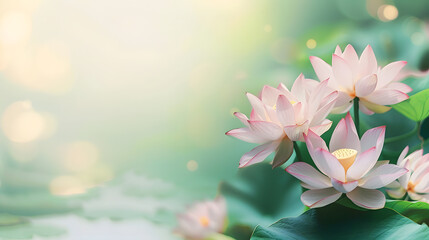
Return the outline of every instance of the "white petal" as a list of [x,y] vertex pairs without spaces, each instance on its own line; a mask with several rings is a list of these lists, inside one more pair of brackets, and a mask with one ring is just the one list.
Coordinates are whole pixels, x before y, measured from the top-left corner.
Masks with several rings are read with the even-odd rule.
[[392,105],[403,101],[409,98],[407,94],[397,90],[393,89],[390,89],[384,88],[375,91],[369,95],[365,97],[365,100],[370,101],[368,102],[374,103],[380,105]]
[[317,57],[313,56],[311,56],[310,59],[310,61],[313,67],[316,74],[320,81],[323,81],[329,78],[331,74],[331,66],[321,59]]
[[276,108],[277,116],[279,120],[279,121],[283,126],[290,125],[295,123],[295,116],[292,104],[290,102],[284,95],[280,95],[277,100]]
[[295,80],[293,85],[291,89],[291,93],[296,97],[297,97],[299,101],[305,101],[306,97],[306,92],[305,83],[305,79],[303,74],[300,74],[296,80]]
[[328,177],[325,176],[308,164],[303,162],[296,162],[286,168],[286,171],[306,184],[312,187],[312,188],[316,188],[319,189],[332,187],[332,185]]
[[399,182],[398,181],[394,181],[390,183],[385,186],[386,188],[390,189],[394,189],[401,188],[401,186]]
[[390,110],[392,108],[390,107],[389,107],[381,105],[367,101],[365,98],[360,98],[359,102],[360,106],[362,103],[366,108],[372,112],[379,113],[384,113]]
[[364,76],[376,73],[378,68],[377,65],[377,61],[373,51],[370,45],[368,45],[364,50],[360,58],[359,63],[360,64],[359,69],[361,76]]
[[350,167],[347,172],[347,180],[357,180],[361,178],[372,169],[377,162],[377,158],[376,149],[377,148],[373,147],[362,153],[358,154],[354,162]]
[[304,141],[304,137],[303,134],[306,134],[308,131],[308,121],[306,121],[302,124],[298,125],[299,124],[286,126],[284,127],[284,131],[289,138],[293,141]]
[[377,157],[377,160],[381,153],[384,144],[385,132],[385,126],[380,126],[382,127],[378,127],[367,130],[363,135],[360,142],[361,144],[361,151],[363,152],[373,147],[376,147],[376,159]]
[[265,119],[266,116],[265,109],[264,105],[260,99],[252,94],[248,93],[246,94],[247,96],[249,101],[252,106],[254,113],[257,114],[260,119]]
[[359,70],[359,61],[358,56],[354,48],[349,44],[348,44],[345,49],[342,55],[342,58],[347,61],[347,62],[352,70],[353,74],[353,75],[357,75]]
[[248,120],[249,120],[245,114],[237,112],[234,113],[234,114],[242,123],[248,127],[249,127],[249,125]]
[[261,93],[261,99],[264,104],[271,106],[271,107],[275,105],[278,97],[281,93],[282,94],[280,90],[277,89],[270,86],[265,85],[262,90]]
[[250,127],[256,134],[266,139],[271,140],[278,140],[283,134],[282,128],[278,125],[274,123],[270,122],[260,121],[249,121]]
[[359,138],[357,134],[355,126],[351,117],[350,113],[348,113],[345,118],[340,120],[333,133],[330,142],[329,148],[332,153],[336,150],[345,148],[352,149],[356,150],[356,151],[360,152],[361,148]]
[[252,165],[253,164],[261,162],[273,152],[274,152],[277,147],[279,143],[280,142],[271,142],[256,147],[249,152],[245,153],[240,160],[239,167],[240,168]]
[[314,149],[321,148],[327,151],[328,151],[328,149],[325,142],[319,135],[312,131],[308,131],[308,132],[304,137],[306,143],[309,150],[310,151],[314,151]]
[[355,87],[356,96],[361,97],[362,97],[366,96],[370,94],[376,89],[377,83],[377,75],[375,74],[371,74],[373,75],[369,75],[360,79],[356,82]]
[[352,97],[347,93],[340,91],[338,93],[338,98],[337,96],[335,107],[339,107],[350,104],[353,104],[353,100],[354,98]]
[[422,176],[422,177],[419,182],[415,187],[415,191],[420,192],[424,192],[429,193],[429,172]]
[[348,91],[353,91],[353,80],[352,71],[350,67],[346,61],[342,58],[334,54],[332,60],[332,68],[333,74],[337,83]]
[[333,178],[331,180],[332,185],[336,190],[340,192],[345,193],[352,191],[358,186],[358,181],[344,182],[339,181]]
[[318,84],[316,88],[312,91],[308,102],[309,106],[309,115],[313,115],[320,107],[322,107],[330,102],[335,100],[337,98],[338,92],[335,94],[333,94],[334,90],[328,87],[328,80],[324,80]]
[[345,181],[345,171],[343,167],[337,159],[332,154],[325,150],[321,148],[320,148],[309,150],[309,152],[314,162],[320,171],[324,172],[323,173],[331,178],[334,178],[340,181],[346,182]]
[[425,162],[427,163],[423,164],[417,168],[415,169],[410,178],[410,182],[411,181],[415,183],[416,183],[420,182],[423,177],[427,174],[429,174],[429,162]]
[[322,122],[321,125],[316,126],[312,127],[308,128],[317,135],[321,135],[327,131],[329,130],[332,125],[332,121],[325,119],[326,120]]
[[409,146],[406,146],[403,150],[398,158],[397,165],[399,166],[403,166],[403,161],[409,150]]
[[379,160],[381,161],[376,161],[378,162],[374,165],[373,169],[378,168],[380,166],[384,165],[389,164],[389,160]]
[[380,209],[384,207],[385,203],[386,200],[384,194],[380,191],[378,190],[366,189],[358,187],[354,190],[346,194],[347,196],[352,202],[361,207],[369,209]]
[[[329,97],[331,101],[328,102],[324,105],[319,108],[315,113],[312,120],[311,121],[311,126],[317,125],[324,121],[331,111],[334,106],[336,101],[335,101],[338,95],[338,92],[332,92],[331,94],[326,97]],[[312,104],[316,104],[314,103],[309,103]]]
[[402,188],[399,188],[395,189],[386,189],[386,193],[391,197],[396,199],[400,199],[403,198],[406,192],[406,190]]
[[339,56],[343,55],[342,54],[342,51],[340,47],[339,46],[338,44],[335,49],[335,52],[334,53]]
[[394,80],[397,76],[401,70],[407,63],[406,61],[396,61],[398,62],[393,62],[387,65],[383,68],[381,70],[379,74],[380,87],[382,87],[388,84]]
[[[353,105],[353,101],[350,102],[345,104],[341,106],[335,107],[332,109],[331,113],[336,114],[341,114],[349,111]],[[351,100],[353,100],[352,98]]]
[[[410,179],[412,171],[408,171],[408,172],[399,178],[398,181],[403,188],[407,188],[408,187],[408,183]],[[408,158],[407,160],[405,160],[403,164],[404,164],[403,167],[407,169],[410,169],[410,162]]]
[[386,88],[393,89],[400,91],[404,93],[408,93],[412,91],[413,89],[409,86],[406,84],[399,82],[392,82],[386,86]]
[[416,193],[412,192],[408,192],[409,197],[413,200],[420,201],[423,197],[423,195]]
[[423,150],[421,149],[419,149],[408,155],[408,156],[404,159],[409,161],[408,169],[410,169],[414,170],[416,167],[419,159],[422,159],[423,154]]
[[305,205],[311,208],[316,208],[325,206],[334,202],[340,198],[342,194],[334,189],[335,188],[330,188],[326,189],[321,189],[309,190],[305,192],[301,195],[301,200],[304,204]]
[[226,135],[228,135],[247,142],[252,143],[258,143],[260,144],[269,141],[269,139],[262,137],[256,134],[255,132],[248,128],[237,128],[239,129],[234,129],[227,132]]
[[359,186],[363,188],[372,189],[377,189],[385,186],[391,183],[398,178],[406,173],[408,170],[392,164],[387,164],[379,167],[372,171],[366,176],[361,180]]
[[373,115],[374,113],[374,112],[367,108],[362,102],[363,101],[359,101],[359,110],[363,113],[367,115]]

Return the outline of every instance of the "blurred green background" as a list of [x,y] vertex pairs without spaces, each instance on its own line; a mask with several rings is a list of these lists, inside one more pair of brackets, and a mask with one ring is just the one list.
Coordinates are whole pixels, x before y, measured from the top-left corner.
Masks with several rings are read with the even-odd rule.
[[[275,86],[281,81],[289,87],[301,71],[309,78],[316,78],[307,57],[316,55],[329,62],[336,45],[345,46],[350,42],[360,53],[368,43],[373,47],[380,65],[399,60],[408,61],[408,70],[425,70],[429,68],[429,4],[427,0],[403,1],[371,0],[286,1],[226,0],[149,1],[128,0],[118,1],[96,0],[0,0],[0,104],[1,115],[0,206],[0,239],[119,239],[176,239],[170,232],[175,223],[175,214],[194,201],[213,198],[221,181],[237,182],[238,162],[242,154],[254,146],[223,135],[228,130],[242,126],[231,114],[237,110],[249,115],[250,107],[245,96],[246,91],[257,94],[263,85]],[[428,77],[407,80],[415,90],[429,88]],[[299,214],[294,206],[301,206],[297,198],[288,208],[291,215]],[[404,119],[402,132],[413,128],[412,123]],[[228,205],[231,212],[241,203]],[[231,221],[240,222],[237,214]],[[367,125],[388,124],[384,123],[371,122]],[[387,137],[396,135],[388,130]]]

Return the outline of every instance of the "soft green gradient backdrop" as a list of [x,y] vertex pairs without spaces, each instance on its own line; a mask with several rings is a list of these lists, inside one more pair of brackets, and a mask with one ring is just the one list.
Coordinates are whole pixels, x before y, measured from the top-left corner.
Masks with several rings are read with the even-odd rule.
[[[165,200],[178,195],[185,195],[183,202],[216,196],[219,181],[234,179],[238,170],[238,162],[242,154],[254,146],[223,135],[226,131],[241,126],[239,121],[233,118],[232,112],[239,111],[249,115],[250,107],[245,96],[246,91],[257,94],[264,84],[275,86],[281,81],[289,87],[301,71],[309,77],[315,78],[308,56],[317,55],[328,61],[336,45],[353,44],[360,53],[368,43],[372,45],[381,64],[398,60],[407,60],[409,69],[428,69],[429,50],[427,24],[429,13],[429,1],[343,0],[316,1],[196,0],[180,1],[174,0],[148,1],[64,0],[58,1],[0,0],[0,89],[0,109],[2,113],[2,132],[0,136],[2,193],[11,202],[24,196],[30,199],[38,194],[67,195],[66,199],[82,196],[88,191],[97,191],[122,180],[125,173],[136,172],[144,178],[130,181],[144,185],[132,185],[130,192],[139,192],[139,187],[144,188],[141,198],[159,194],[158,189],[149,185],[169,185],[162,195]],[[18,204],[19,215],[29,215],[37,205],[24,208]],[[18,101],[17,113],[6,114],[8,107]],[[168,214],[180,210],[184,204],[171,200],[170,205],[178,204],[177,209],[167,209]],[[19,111],[28,111],[28,106],[32,114],[23,118]],[[116,201],[113,196],[100,194],[102,199]],[[385,4],[398,10],[397,18],[393,9],[384,11]],[[157,202],[135,202],[149,207]],[[427,86],[427,81],[420,80],[416,85]],[[114,213],[97,216],[118,217]],[[395,20],[386,21],[386,14]]]

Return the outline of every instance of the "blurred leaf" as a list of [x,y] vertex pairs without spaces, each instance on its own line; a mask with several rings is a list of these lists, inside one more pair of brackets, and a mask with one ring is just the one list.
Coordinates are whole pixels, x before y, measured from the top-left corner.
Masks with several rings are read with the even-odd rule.
[[283,169],[278,168],[272,169],[270,164],[266,163],[260,163],[239,170],[238,175],[235,179],[229,182],[225,182],[221,183],[219,188],[220,194],[224,196],[227,201],[229,220],[231,224],[247,224],[251,226],[255,226],[261,222],[270,223],[279,218],[283,217],[296,216],[303,212],[304,207],[299,200],[301,192],[301,187],[298,180],[290,175]]
[[389,209],[384,209],[372,211],[362,211],[345,207],[338,204],[332,204],[322,208],[310,209],[300,216],[295,218],[288,218],[282,219],[268,227],[258,226],[255,230],[251,239],[335,239],[411,239],[426,239],[429,234],[429,228],[425,225],[420,225],[407,218],[400,215],[394,211]]
[[232,237],[237,240],[247,240],[251,237],[253,230],[254,229],[246,225],[238,225],[238,224],[230,227],[225,231],[225,235],[231,236]]
[[337,203],[346,207],[362,211],[368,211],[368,209],[362,208],[353,203],[349,198],[343,195],[336,203]]
[[420,64],[419,65],[419,69],[422,71],[424,71],[429,69],[429,50],[426,50],[421,58]]
[[9,226],[21,224],[29,222],[28,221],[28,220],[19,216],[15,216],[10,214],[0,214],[0,227],[5,226]]
[[42,237],[51,237],[61,235],[67,233],[64,229],[52,226],[44,225],[40,225],[24,224],[26,225],[6,226],[0,227],[0,237],[2,238],[13,239],[31,239],[37,236]]
[[429,223],[429,204],[424,202],[413,202],[398,200],[393,200],[391,201],[387,201],[385,207],[386,208],[391,209],[399,213],[400,214],[409,218],[415,222],[420,224],[425,223],[427,226]]
[[217,233],[213,234],[203,240],[234,240],[236,239],[232,238],[229,236]]
[[15,215],[28,216],[32,216],[65,213],[78,210],[80,209],[80,206],[71,202],[70,199],[58,197],[53,196],[47,193],[27,194],[20,193],[22,194],[0,194],[0,213],[6,213]]
[[408,99],[400,103],[391,106],[393,107],[393,108],[407,117],[414,121],[418,122],[423,120],[429,116],[429,88],[418,93],[413,95]]
[[419,133],[422,138],[423,136],[423,139],[428,139],[429,137],[429,117],[427,118],[422,122],[420,130],[420,133]]

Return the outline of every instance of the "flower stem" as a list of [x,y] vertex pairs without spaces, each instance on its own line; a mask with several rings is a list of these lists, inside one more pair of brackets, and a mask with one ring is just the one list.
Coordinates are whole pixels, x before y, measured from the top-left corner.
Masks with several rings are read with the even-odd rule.
[[420,121],[418,121],[417,124],[417,135],[421,142],[421,149],[423,149],[424,145],[424,138],[420,135],[422,122]]
[[357,134],[360,138],[360,130],[359,113],[359,98],[355,97],[354,100],[354,107],[353,105],[354,111],[354,122],[356,127],[357,133]]
[[387,138],[386,138],[384,142],[386,143],[390,143],[402,140],[412,136],[418,132],[419,131],[419,127],[418,122],[417,124],[414,128],[414,129],[409,132],[405,134],[393,137]]
[[295,152],[296,156],[296,160],[299,162],[303,162],[303,159],[298,145],[296,141],[295,142],[294,140],[293,145]]

